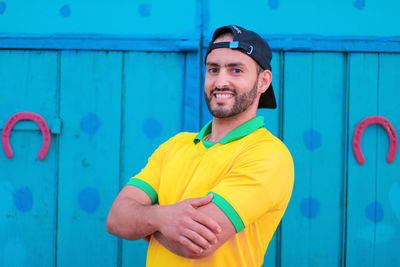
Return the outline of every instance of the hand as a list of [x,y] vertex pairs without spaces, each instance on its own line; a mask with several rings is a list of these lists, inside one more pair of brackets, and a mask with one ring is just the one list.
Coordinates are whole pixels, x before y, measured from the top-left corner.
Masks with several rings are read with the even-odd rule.
[[159,206],[158,216],[157,214],[158,222],[158,229],[166,239],[176,242],[185,247],[190,251],[194,253],[201,253],[205,249],[210,248],[212,244],[218,243],[216,235],[221,232],[221,228],[216,221],[196,210],[196,208],[208,204],[212,199],[212,193],[204,197],[183,200],[183,201],[171,205]]
[[[203,257],[202,253],[197,252],[199,251],[194,252],[190,250],[186,247],[174,241],[172,241],[166,238],[162,233],[157,231],[152,236],[162,245],[171,252],[172,252],[182,257],[194,259],[198,259]],[[206,252],[210,250],[208,250],[203,251]]]

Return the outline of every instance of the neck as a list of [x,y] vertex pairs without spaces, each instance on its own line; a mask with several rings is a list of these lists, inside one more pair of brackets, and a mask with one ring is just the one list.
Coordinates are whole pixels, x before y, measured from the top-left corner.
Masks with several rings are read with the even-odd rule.
[[234,129],[253,118],[256,117],[256,109],[255,111],[250,113],[246,114],[247,112],[242,113],[232,117],[226,118],[219,118],[213,117],[212,126],[212,132],[209,137],[207,141],[214,142],[218,142],[225,136]]

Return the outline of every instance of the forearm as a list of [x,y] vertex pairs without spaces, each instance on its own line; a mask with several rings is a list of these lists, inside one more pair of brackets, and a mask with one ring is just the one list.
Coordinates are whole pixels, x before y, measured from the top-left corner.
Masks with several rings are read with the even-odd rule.
[[112,205],[107,220],[106,226],[108,232],[121,238],[132,240],[143,238],[157,231],[156,220],[156,213],[159,206],[157,205],[144,205],[137,202],[131,199],[125,198],[127,199],[122,199]]
[[152,236],[166,248],[170,251],[180,256],[187,258],[196,259],[203,258],[207,257],[211,255],[222,245],[236,234],[236,230],[228,217],[222,212],[218,206],[211,202],[211,203],[202,206],[197,208],[196,211],[210,218],[216,219],[222,230],[217,232],[215,236],[216,238],[213,242],[209,242],[211,246],[207,247],[201,247],[204,248],[200,251],[196,251],[185,244],[176,240],[173,240],[158,232],[155,232]]
[[151,200],[145,192],[138,188],[133,186],[125,186],[115,200],[110,210],[106,224],[108,232],[122,238],[132,240],[143,238],[152,234],[159,232],[167,241],[161,241],[172,251],[179,255],[194,258],[195,254],[201,254],[213,244],[217,242],[216,234],[222,231],[217,222],[201,213],[196,209],[211,202],[212,195],[208,195],[203,197],[188,199],[169,205],[151,205]]

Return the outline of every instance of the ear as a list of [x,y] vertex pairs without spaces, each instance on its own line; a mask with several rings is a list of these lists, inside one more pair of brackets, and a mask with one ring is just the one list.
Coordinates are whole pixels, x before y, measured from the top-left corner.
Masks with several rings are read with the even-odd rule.
[[258,92],[261,94],[265,92],[269,87],[272,81],[272,75],[271,71],[267,70],[265,70],[259,74],[258,81]]

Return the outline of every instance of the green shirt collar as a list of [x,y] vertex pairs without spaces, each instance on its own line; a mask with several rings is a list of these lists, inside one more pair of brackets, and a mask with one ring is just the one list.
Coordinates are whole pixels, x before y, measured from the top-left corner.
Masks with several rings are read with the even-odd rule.
[[[264,126],[264,117],[262,116],[258,116],[246,122],[234,129],[225,136],[219,141],[219,143],[224,144],[234,141],[247,135]],[[195,136],[194,143],[196,144],[201,141],[212,132],[212,121],[210,121],[202,128],[196,137]],[[211,143],[213,142],[208,142]]]

